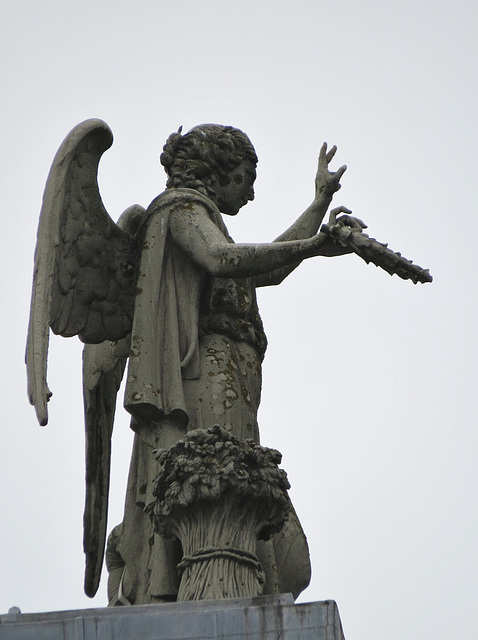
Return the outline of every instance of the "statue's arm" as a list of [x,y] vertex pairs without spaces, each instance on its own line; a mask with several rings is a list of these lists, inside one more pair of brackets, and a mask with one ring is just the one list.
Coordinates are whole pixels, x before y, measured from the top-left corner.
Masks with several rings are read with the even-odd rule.
[[279,242],[308,238],[316,234],[323,220],[334,195],[341,187],[340,180],[345,172],[347,167],[343,165],[335,172],[329,171],[329,165],[334,157],[337,150],[335,145],[327,152],[327,143],[323,143],[319,155],[318,166],[315,181],[315,196],[313,202],[293,224],[274,241]]
[[326,235],[320,233],[309,238],[262,244],[231,244],[214,223],[210,219],[205,209],[199,204],[192,207],[188,205],[177,209],[171,219],[169,229],[175,244],[180,247],[189,258],[207,272],[216,277],[254,277],[266,272],[284,267],[320,254],[323,246],[327,246],[330,242]]
[[[280,242],[310,238],[317,233],[331,203],[334,193],[341,188],[340,180],[346,169],[345,165],[341,166],[336,172],[331,172],[328,167],[338,149],[334,146],[327,152],[327,143],[323,143],[319,154],[318,167],[315,180],[315,198],[311,204],[287,230],[273,241]],[[256,286],[266,286],[280,284],[301,262],[297,262],[277,270],[271,270],[256,278]],[[351,212],[343,207],[342,212],[349,213]]]

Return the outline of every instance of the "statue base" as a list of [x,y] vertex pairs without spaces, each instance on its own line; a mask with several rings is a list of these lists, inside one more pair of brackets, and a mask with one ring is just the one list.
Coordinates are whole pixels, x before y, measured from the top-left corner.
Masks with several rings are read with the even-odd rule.
[[189,432],[172,447],[157,451],[159,472],[153,483],[154,500],[145,508],[152,516],[155,530],[166,538],[174,536],[180,540],[184,556],[177,567],[181,578],[177,601],[198,601],[220,599],[254,598],[262,595],[266,576],[256,554],[257,539],[269,540],[272,534],[280,532],[290,514],[290,504],[287,493],[289,486],[286,473],[277,466],[282,457],[278,451],[263,447],[251,440],[240,440],[218,424],[207,430],[197,429]]
[[213,600],[153,605],[144,605],[30,614],[12,613],[0,616],[0,637],[4,640],[198,640],[240,640],[245,639],[277,640],[345,640],[336,603],[332,601],[295,604],[290,593],[285,595],[225,600]]

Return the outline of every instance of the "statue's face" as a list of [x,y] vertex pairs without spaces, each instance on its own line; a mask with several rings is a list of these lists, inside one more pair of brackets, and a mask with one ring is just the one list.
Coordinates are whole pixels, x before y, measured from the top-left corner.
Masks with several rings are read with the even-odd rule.
[[227,184],[223,184],[215,183],[214,188],[216,196],[216,203],[220,211],[228,215],[236,215],[243,206],[249,201],[254,199],[254,191],[253,186],[256,176],[255,167],[250,163],[243,163],[228,174],[229,180]]

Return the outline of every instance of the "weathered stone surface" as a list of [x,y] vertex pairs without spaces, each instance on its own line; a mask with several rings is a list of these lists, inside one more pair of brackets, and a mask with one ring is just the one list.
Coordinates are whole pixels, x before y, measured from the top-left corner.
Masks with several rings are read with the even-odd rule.
[[265,597],[248,599],[195,602],[100,609],[93,609],[36,614],[0,615],[0,636],[2,640],[244,640],[345,640],[336,603],[328,601],[295,605],[291,594],[277,597]]
[[278,451],[263,447],[251,440],[240,440],[218,425],[206,430],[200,429],[190,432],[174,446],[156,453],[160,471],[153,483],[154,501],[145,508],[153,516],[156,532],[168,538],[174,536],[180,540],[183,557],[178,566],[181,578],[177,601],[201,600],[223,598],[252,597],[262,595],[265,582],[265,574],[257,556],[257,539],[269,540],[273,534],[281,531],[289,515],[288,482],[285,472],[278,467],[282,457]]
[[[83,373],[86,434],[86,501],[84,521],[85,592],[93,597],[99,585],[106,541],[111,442],[117,393],[128,361],[124,407],[132,415],[131,427],[136,433],[123,520],[110,539],[108,555],[114,575],[110,583],[110,600],[142,604],[175,599],[179,593],[176,569],[178,550],[155,534],[144,508],[151,500],[152,483],[158,469],[152,450],[169,448],[189,431],[219,425],[241,439],[259,442],[258,413],[262,378],[261,366],[267,343],[256,300],[256,287],[280,284],[304,259],[320,256],[331,257],[353,252],[391,272],[415,281],[431,281],[429,274],[363,233],[365,225],[344,206],[331,210],[328,225],[321,225],[347,167],[329,171],[337,148],[321,147],[315,183],[315,196],[309,207],[273,242],[258,244],[234,244],[221,214],[236,215],[254,196],[257,156],[249,138],[235,127],[209,124],[196,127],[184,135],[176,131],[167,140],[160,158],[168,176],[166,190],[152,201],[146,210],[137,204],[127,209],[116,224],[109,216],[102,202],[97,180],[98,162],[113,140],[109,127],[101,120],[87,120],[72,130],[57,152],[46,185],[38,232],[31,310],[26,353],[29,397],[41,424],[47,424],[47,402],[51,395],[46,378],[49,330],[64,336],[78,335],[85,344]],[[296,596],[307,586],[310,576],[308,546],[292,505],[280,540],[273,539],[260,560],[266,574],[265,593],[292,592]]]

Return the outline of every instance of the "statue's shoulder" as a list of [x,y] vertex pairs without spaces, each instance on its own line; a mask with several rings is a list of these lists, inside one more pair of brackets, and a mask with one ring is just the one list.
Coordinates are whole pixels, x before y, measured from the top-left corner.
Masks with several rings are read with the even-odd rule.
[[199,207],[206,210],[208,214],[215,217],[220,215],[218,208],[209,197],[193,189],[187,188],[168,188],[154,199],[148,208],[148,212],[151,214],[157,213],[161,211],[187,209],[191,210],[195,207]]
[[218,229],[229,239],[229,235],[225,224],[221,214],[215,203],[207,196],[193,189],[185,188],[169,188],[153,200],[147,210],[145,219],[149,227],[153,221],[160,222],[161,228],[165,229],[168,228],[170,220],[183,213],[188,213],[188,218],[191,213],[206,214]]

